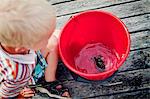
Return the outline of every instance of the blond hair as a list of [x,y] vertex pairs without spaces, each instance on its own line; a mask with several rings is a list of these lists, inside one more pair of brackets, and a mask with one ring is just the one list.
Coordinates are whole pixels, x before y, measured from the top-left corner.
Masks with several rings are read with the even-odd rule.
[[45,0],[0,0],[0,43],[2,43],[8,46],[19,47],[32,47],[36,44],[41,41],[46,37],[48,37],[51,35],[55,28],[56,23],[56,19],[55,12],[49,2]]

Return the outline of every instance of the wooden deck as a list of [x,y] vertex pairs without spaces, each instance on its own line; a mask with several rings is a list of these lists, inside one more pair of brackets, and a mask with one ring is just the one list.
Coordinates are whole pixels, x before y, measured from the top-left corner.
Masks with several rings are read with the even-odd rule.
[[[68,70],[63,64],[61,61],[59,64],[58,75],[60,75],[59,78],[70,90],[73,99],[80,99],[84,98],[86,99],[90,98],[97,99],[116,99],[120,98],[127,99],[125,98],[134,99],[150,99],[150,0],[49,0],[53,5],[56,9],[57,13],[57,24],[56,28],[61,29],[62,27],[67,21],[71,16],[77,13],[88,10],[103,10],[108,11],[119,17],[126,25],[130,33],[131,39],[131,50],[129,56],[124,64],[112,78],[111,80],[107,80],[103,82],[97,82],[91,81],[90,83],[86,83],[75,81]],[[39,96],[38,95],[34,97],[39,99],[43,98],[47,98],[49,97],[45,97]]]

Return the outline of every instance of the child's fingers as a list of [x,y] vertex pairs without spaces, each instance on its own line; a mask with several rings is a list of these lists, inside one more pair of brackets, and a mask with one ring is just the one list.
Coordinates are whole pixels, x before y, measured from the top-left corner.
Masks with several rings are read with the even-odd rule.
[[35,92],[29,88],[26,88],[26,87],[19,93],[24,97],[31,97],[35,95]]
[[24,97],[31,97],[35,95],[36,94],[32,92],[34,91],[24,91],[26,92],[22,92],[21,95]]
[[32,97],[36,94],[33,93],[31,94],[24,94],[24,97]]

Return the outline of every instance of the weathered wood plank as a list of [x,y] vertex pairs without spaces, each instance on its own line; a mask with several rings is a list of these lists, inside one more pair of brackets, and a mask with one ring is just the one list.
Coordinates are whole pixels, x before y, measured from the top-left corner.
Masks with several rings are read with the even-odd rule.
[[100,0],[102,1],[96,0],[91,0],[93,1],[89,0],[77,0],[77,1],[65,3],[63,5],[63,3],[59,5],[55,5],[55,6],[57,13],[58,16],[61,16],[74,13],[83,11],[87,10],[96,9],[103,8],[116,5],[122,5],[122,7],[124,3],[128,3],[140,1],[138,0]]
[[[103,96],[102,98],[106,99],[109,96],[114,97],[121,97],[119,94],[126,93],[126,96],[129,93],[133,92],[135,93],[136,91],[136,94],[140,92],[146,92],[146,96],[144,95],[143,97],[147,97],[148,93],[150,93],[150,91],[146,91],[150,89],[150,69],[140,69],[138,70],[130,71],[118,73],[109,81],[105,81],[101,83],[102,82],[94,82],[94,81],[90,83],[85,83],[79,82],[72,80],[68,81],[64,81],[63,84],[69,88],[72,96],[73,98],[74,99],[86,98],[87,99],[89,96],[89,98],[94,97],[92,98],[97,99]],[[45,98],[42,96],[36,96],[35,99],[39,98],[40,97]],[[124,97],[125,97],[125,94],[123,94],[122,97]],[[104,97],[104,96],[108,96],[106,97]],[[133,95],[132,93],[131,95]]]
[[121,18],[132,16],[140,14],[150,13],[150,1],[146,0],[142,0],[140,1],[129,3],[118,5],[105,8],[99,9],[97,10],[104,10],[112,13],[117,16]]
[[[85,83],[79,82],[73,81],[75,80],[64,82],[64,86],[65,85],[69,88],[71,92],[73,97],[81,97],[79,98],[93,97],[103,95],[112,95],[116,93],[128,92],[133,91],[140,90],[144,90],[146,88],[150,88],[150,69],[143,69],[139,70],[129,71],[128,72],[118,73],[116,76],[115,75],[111,81],[111,83],[105,83],[104,85],[100,85],[102,84],[98,82]],[[120,83],[116,84],[118,83],[116,82],[122,82]]]
[[[145,69],[150,68],[150,48],[146,48],[148,49],[137,50],[135,51],[131,51],[127,59],[123,65],[119,68],[118,72],[122,73],[121,72],[136,70],[139,69]],[[58,74],[58,78],[63,81],[65,81],[72,80],[73,78],[68,70],[64,65],[65,64],[61,63],[59,65]],[[114,82],[113,79],[112,82]]]
[[[116,94],[118,93],[111,95],[101,95],[93,97],[85,98],[86,99],[149,99],[150,97],[150,90],[144,89],[142,90],[137,91],[137,90],[133,92],[120,93]],[[50,99],[47,97],[45,97],[37,95],[32,98],[33,99]],[[78,97],[76,96],[72,99],[81,99],[81,97]]]
[[[141,30],[150,29],[150,23],[149,25],[150,21],[150,14],[143,14],[145,15],[141,15],[127,18],[121,20],[125,23],[125,24],[127,27],[129,31],[130,32],[137,31]],[[57,19],[57,23],[56,27],[57,29],[61,29],[65,24],[71,16],[63,16],[65,17],[60,17]]]
[[[142,1],[140,1],[127,4],[122,5],[118,5],[105,8],[103,9],[107,11],[108,11],[121,18],[128,17],[128,16],[132,16],[141,14],[150,13],[150,6],[147,5],[150,5],[148,1],[147,2],[144,0]],[[150,15],[145,15],[143,16],[138,16],[136,19],[136,17],[129,19],[131,18],[127,19],[129,18],[125,19],[121,19],[126,23],[127,26],[128,24],[130,25],[126,27],[131,28],[131,31],[129,28],[129,30],[131,33],[133,29],[134,32],[136,28],[136,30],[140,28],[134,27],[134,23],[136,27],[139,23],[141,27],[142,26],[148,25],[146,26],[149,27],[150,27],[148,23],[150,22]],[[64,25],[72,15],[69,15],[67,16],[58,17],[57,20],[57,24],[56,28],[59,29],[63,27],[61,26],[65,26]],[[142,28],[140,29],[144,29],[146,28]],[[144,23],[146,25],[143,25]],[[102,8],[101,10],[103,10]],[[142,22],[143,24],[141,24]]]
[[[150,97],[150,91],[148,90],[139,90],[141,91],[137,91],[128,93],[124,93],[113,96],[112,95],[113,99],[149,99]],[[110,98],[110,97],[109,96],[109,98]],[[106,99],[106,98],[105,97],[105,99]],[[107,99],[108,99],[108,98],[107,97]]]
[[143,31],[130,34],[131,38],[131,50],[135,50],[136,49],[150,47],[150,30],[146,30],[148,31]]
[[[93,98],[94,99],[149,99],[150,97],[150,90],[144,89],[146,90],[141,90],[132,92],[122,93],[112,95],[104,96],[106,95],[102,96],[98,96]],[[90,97],[90,99],[91,99],[91,98]]]
[[139,50],[130,52],[130,53],[127,59],[124,64],[120,67],[119,72],[125,71],[129,71],[139,69],[143,69],[150,68],[150,48],[148,48],[144,50]]
[[48,1],[52,4],[57,4],[67,2],[73,1],[71,0],[46,0]]
[[150,21],[150,14],[145,14],[140,16],[128,18],[122,19],[122,20],[126,25],[130,33],[131,32],[141,30],[150,29],[150,23],[149,25]]

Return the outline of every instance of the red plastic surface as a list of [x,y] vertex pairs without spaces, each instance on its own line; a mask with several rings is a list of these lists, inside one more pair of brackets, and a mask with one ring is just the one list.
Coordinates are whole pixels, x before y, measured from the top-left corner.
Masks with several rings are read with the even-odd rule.
[[[60,38],[59,41],[59,50],[61,58],[64,63],[70,70],[84,78],[91,80],[103,80],[111,76],[123,63],[127,57],[130,50],[130,39],[128,31],[126,27],[120,19],[110,13],[103,11],[87,11],[78,14],[72,17],[65,25],[61,32]],[[111,48],[115,49],[121,59],[119,60],[118,61],[117,68],[114,68],[108,71],[103,72],[96,74],[86,74],[76,70],[75,67],[74,57],[75,57],[86,44],[92,43],[96,43],[98,42],[102,43],[104,44],[110,48]]]

